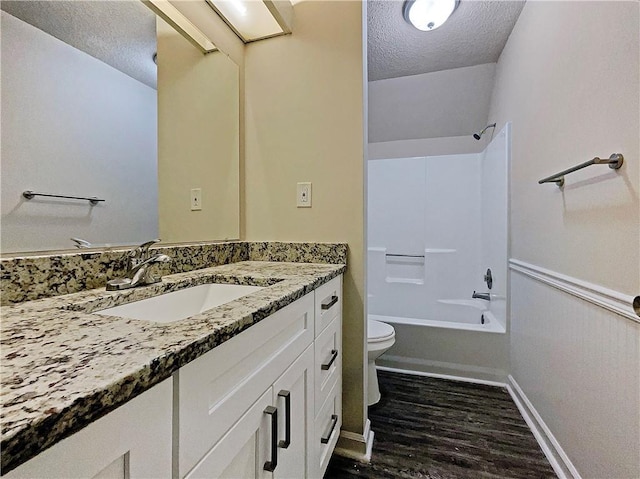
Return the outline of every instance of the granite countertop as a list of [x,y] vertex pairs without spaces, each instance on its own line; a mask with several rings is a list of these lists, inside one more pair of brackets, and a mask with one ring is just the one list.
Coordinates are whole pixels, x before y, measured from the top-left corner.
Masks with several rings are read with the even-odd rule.
[[[103,288],[2,307],[1,352],[1,468],[5,473],[165,379],[179,368],[345,271],[346,265],[245,261],[163,277],[162,283],[125,291],[108,292]],[[184,320],[164,324],[95,314],[91,312],[195,285],[212,282],[265,286],[263,289]]]

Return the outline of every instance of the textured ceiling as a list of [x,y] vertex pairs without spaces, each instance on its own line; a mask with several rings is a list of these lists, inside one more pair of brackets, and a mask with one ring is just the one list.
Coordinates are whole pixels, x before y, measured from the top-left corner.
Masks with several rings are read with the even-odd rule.
[[524,1],[499,0],[495,1],[473,0],[462,0],[456,10],[445,24],[433,31],[423,32],[406,23],[402,14],[403,1],[393,0],[368,0],[368,67],[369,81],[406,76],[496,62],[513,28],[524,5]]
[[138,0],[102,1],[98,0],[88,1],[22,0],[2,0],[0,4],[2,10],[36,27],[74,47],[104,62],[155,89],[157,75],[153,57],[156,50],[156,22],[154,13]]

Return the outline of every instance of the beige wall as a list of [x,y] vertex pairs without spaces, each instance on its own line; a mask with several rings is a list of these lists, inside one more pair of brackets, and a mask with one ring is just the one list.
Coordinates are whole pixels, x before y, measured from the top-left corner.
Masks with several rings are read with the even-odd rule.
[[[239,167],[239,108],[239,67],[220,50],[204,55],[162,20],[158,19],[158,130],[159,134],[158,173],[159,233],[164,242],[181,242],[239,238]],[[202,188],[202,211],[191,211],[190,193],[191,188]]]
[[[511,227],[512,257],[549,270],[635,296],[640,290],[639,121],[639,2],[555,2],[528,1],[499,59],[489,121],[513,122],[511,181]],[[568,477],[601,478],[636,478],[640,476],[640,361],[640,324],[518,272],[511,271],[510,352],[511,374],[565,454],[553,454]],[[551,184],[538,185],[537,180],[597,156],[606,157],[615,152],[625,155],[625,164],[617,173],[604,166],[593,166],[567,176],[564,191]]]
[[[245,45],[217,14],[203,1],[197,0],[175,0],[172,4],[213,41],[216,46],[223,52],[228,55],[231,60],[239,66],[240,117],[240,129],[239,178],[244,177],[244,112],[244,65]],[[243,208],[240,208],[239,214],[240,228],[240,238],[245,237],[244,230],[245,222]],[[240,181],[239,189],[240,203],[244,203],[244,182]]]
[[[319,241],[346,241],[349,245],[349,267],[344,283],[343,372],[344,430],[362,434],[366,412],[363,404],[365,344],[363,309],[364,288],[363,241],[364,206],[363,177],[363,95],[362,6],[360,2],[344,1],[314,1],[295,4],[294,34],[247,45],[245,55],[245,113],[246,123],[245,194],[246,240]],[[296,182],[312,181],[312,209],[296,208]]]
[[[500,58],[498,65],[489,122],[498,121],[497,131],[507,121],[513,121],[512,202],[512,257],[628,294],[637,295],[640,288],[639,130],[638,2],[528,2]],[[594,166],[567,176],[564,191],[551,184],[537,185],[539,179],[598,156],[607,157],[613,153],[624,153],[625,165],[616,173],[605,166]]]

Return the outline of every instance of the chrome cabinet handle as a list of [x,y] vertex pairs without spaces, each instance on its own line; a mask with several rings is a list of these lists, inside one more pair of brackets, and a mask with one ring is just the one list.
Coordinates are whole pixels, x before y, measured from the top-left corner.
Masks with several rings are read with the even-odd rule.
[[282,390],[278,393],[278,397],[283,397],[285,400],[285,439],[279,441],[278,446],[279,447],[284,449],[288,448],[291,442],[291,395],[290,391]]
[[329,300],[325,299],[321,304],[321,309],[323,310],[327,310],[329,309],[338,302],[339,298],[337,295],[332,295]]
[[272,406],[267,406],[264,411],[264,413],[271,416],[271,460],[265,462],[264,466],[264,470],[272,472],[276,469],[277,465],[277,443],[278,431],[277,408]]
[[326,436],[322,436],[321,438],[321,442],[322,444],[326,444],[329,442],[330,438],[334,431],[338,421],[338,415],[333,414],[331,417],[332,424]]
[[338,355],[338,350],[334,349],[331,352],[331,357],[328,363],[321,364],[321,370],[326,370],[330,369],[330,368],[335,361]]

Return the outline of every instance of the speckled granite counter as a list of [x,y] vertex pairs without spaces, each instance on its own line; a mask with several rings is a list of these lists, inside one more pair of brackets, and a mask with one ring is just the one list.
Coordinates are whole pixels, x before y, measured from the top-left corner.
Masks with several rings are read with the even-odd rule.
[[[112,249],[78,250],[49,253],[16,254],[0,255],[0,304],[7,305],[86,290],[103,286],[108,279],[121,277],[125,274],[130,248],[121,247]],[[265,261],[342,264],[347,264],[347,243],[277,242],[256,242],[231,241],[227,242],[213,242],[158,245],[149,251],[166,254],[172,258],[171,262],[156,266],[157,270],[164,275],[174,274],[241,261]]]
[[[177,369],[345,271],[345,265],[244,261],[165,277],[163,283],[121,292],[107,292],[102,288],[3,307],[0,342],[2,359],[2,390],[0,394],[2,437],[0,446],[2,472],[8,471],[170,376]],[[182,321],[163,324],[91,314],[91,312],[199,284],[211,282],[268,286],[261,290]]]

